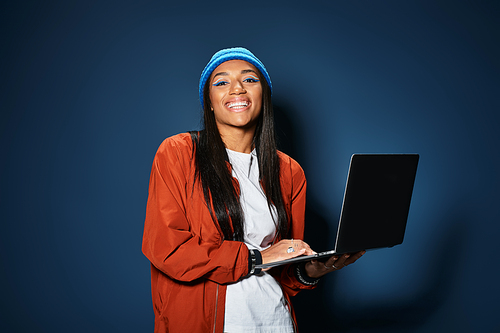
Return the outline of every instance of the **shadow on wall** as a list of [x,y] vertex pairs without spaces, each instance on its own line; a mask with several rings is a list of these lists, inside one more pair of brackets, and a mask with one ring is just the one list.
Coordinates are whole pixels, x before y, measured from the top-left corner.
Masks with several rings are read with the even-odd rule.
[[[332,328],[330,320],[326,320],[326,318],[331,318],[332,314],[329,310],[325,292],[324,284],[320,283],[316,289],[299,293],[298,295],[292,298],[297,317],[298,324],[301,332],[326,332]],[[291,108],[287,106],[274,104],[274,111],[279,149],[299,162],[303,168],[304,153],[306,148],[301,145],[303,141],[300,133],[291,117],[293,113]],[[310,245],[312,249],[326,250],[330,242],[328,237],[331,233],[329,229],[329,225],[325,217],[321,215],[318,203],[313,199],[310,190],[307,196],[305,235],[305,240]]]
[[[361,306],[357,309],[342,307],[341,303],[336,302],[334,309],[328,298],[333,297],[326,292],[325,281],[321,282],[315,290],[302,292],[292,298],[296,313],[299,327],[301,333],[318,332],[408,332],[415,331],[426,322],[431,315],[439,308],[450,295],[454,277],[461,266],[460,258],[463,254],[468,221],[464,220],[465,214],[456,214],[455,216],[447,217],[435,224],[449,226],[441,237],[433,238],[441,240],[436,244],[426,244],[433,247],[433,255],[429,259],[423,281],[424,285],[414,286],[422,291],[419,296],[409,299],[402,299],[398,303]],[[274,105],[279,149],[293,157],[300,163],[305,155],[306,147],[301,147],[301,134],[291,117],[296,112],[287,105]],[[327,236],[332,233],[325,217],[321,212],[318,202],[309,194],[307,199],[305,239],[313,249],[325,250],[330,243]],[[328,283],[337,284],[334,274],[328,278]]]

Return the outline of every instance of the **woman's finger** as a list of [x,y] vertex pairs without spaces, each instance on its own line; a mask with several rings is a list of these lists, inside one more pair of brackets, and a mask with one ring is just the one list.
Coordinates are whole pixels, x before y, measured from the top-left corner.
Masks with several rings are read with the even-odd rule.
[[311,255],[316,253],[310,248],[308,244],[300,240],[292,239],[286,239],[281,241],[262,251],[261,251],[263,263],[273,262],[292,258],[297,257],[303,255]]
[[292,239],[288,240],[283,240],[278,243],[281,243],[288,244],[287,249],[287,253],[291,253],[298,252],[302,254],[309,255],[315,254],[315,253],[306,242],[305,242],[301,240]]
[[317,278],[322,276],[326,274],[343,268],[353,263],[361,257],[367,251],[361,251],[359,252],[340,255],[336,255],[329,258],[324,262],[316,260],[311,260],[310,263],[306,264],[306,269],[308,272],[309,276]]
[[353,253],[349,253],[341,255],[335,263],[334,265],[339,269],[349,265],[353,263],[361,257],[366,251],[358,251],[360,252]]
[[351,264],[358,260],[358,259],[366,253],[366,251],[359,251],[359,252],[351,254],[351,255],[345,262],[345,264],[346,266]]
[[350,254],[345,254],[341,255],[337,261],[337,262],[336,266],[341,267],[343,267],[347,264],[345,264],[347,259],[350,257]]
[[323,263],[324,267],[328,269],[334,269],[335,262],[338,260],[338,256],[333,256],[329,258],[328,259],[327,261]]

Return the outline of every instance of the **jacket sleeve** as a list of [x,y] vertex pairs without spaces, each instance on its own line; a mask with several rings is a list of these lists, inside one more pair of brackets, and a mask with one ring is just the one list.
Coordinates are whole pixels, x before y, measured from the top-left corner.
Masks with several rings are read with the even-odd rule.
[[[209,279],[217,283],[227,283],[234,282],[248,273],[248,248],[242,242],[230,241],[223,241],[220,235],[214,235],[208,239],[204,239],[198,234],[194,232],[187,210],[193,209],[188,200],[192,199],[192,192],[193,186],[188,177],[191,171],[191,148],[174,140],[166,139],[156,153],[151,173],[142,248],[144,254],[156,268],[174,280],[190,282],[200,279]],[[208,213],[195,215],[205,217],[207,225],[217,231]],[[206,209],[204,206],[195,209]]]
[[[303,170],[297,162],[290,158],[290,163],[289,165],[291,177],[291,187],[290,228],[291,226],[290,238],[303,240],[304,236],[306,197],[306,178]],[[275,267],[271,273],[280,283],[287,294],[293,296],[303,289],[311,289],[315,288],[315,285],[307,285],[300,282],[297,278],[294,272],[296,265],[292,264],[293,265],[287,265]]]

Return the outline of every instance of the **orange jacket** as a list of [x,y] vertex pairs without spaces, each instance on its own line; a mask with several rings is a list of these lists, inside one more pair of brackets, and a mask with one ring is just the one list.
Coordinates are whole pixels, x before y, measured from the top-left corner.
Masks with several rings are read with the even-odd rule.
[[[194,182],[195,166],[193,156],[193,147],[190,134],[182,133],[166,139],[160,146],[155,156],[151,172],[142,250],[151,263],[152,298],[155,317],[155,333],[164,332],[223,332],[226,284],[235,282],[248,274],[249,260],[249,250],[243,242],[224,240],[218,226],[212,220],[199,182]],[[283,153],[279,152],[281,171],[281,184],[285,207],[289,218],[291,238],[303,239],[305,206],[306,179],[303,171],[298,163]],[[274,269],[271,273],[281,285],[295,320],[289,297],[297,294],[300,289],[312,289],[297,280],[290,266],[282,266]]]

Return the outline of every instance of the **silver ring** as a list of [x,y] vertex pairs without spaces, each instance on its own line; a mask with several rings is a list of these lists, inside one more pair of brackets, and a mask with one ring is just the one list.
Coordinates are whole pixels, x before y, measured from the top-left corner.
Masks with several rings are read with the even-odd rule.
[[335,270],[339,269],[337,268],[339,267],[336,267],[333,263],[331,268]]
[[289,248],[288,246],[287,253],[289,253],[295,252],[294,248],[292,246],[291,245]]

